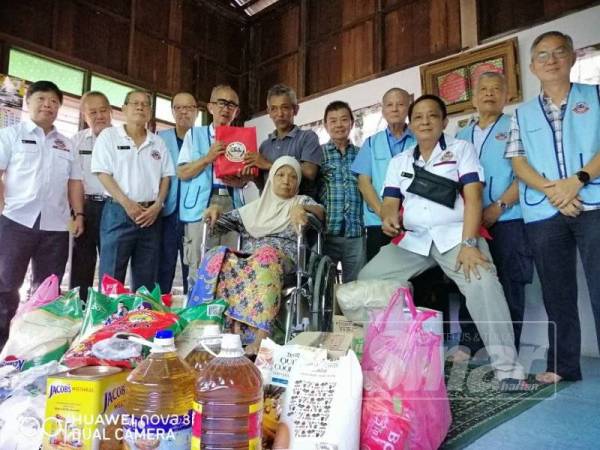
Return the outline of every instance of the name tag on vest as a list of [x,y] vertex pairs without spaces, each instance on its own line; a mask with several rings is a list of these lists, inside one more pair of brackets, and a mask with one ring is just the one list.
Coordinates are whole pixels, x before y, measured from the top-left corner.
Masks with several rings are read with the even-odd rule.
[[30,144],[35,145],[38,143],[34,140],[31,140],[23,139],[22,138],[21,143],[26,144]]
[[127,145],[128,146],[117,146],[117,149],[120,150],[130,150],[131,148],[131,147]]
[[92,154],[92,150],[79,150],[79,154],[82,155],[90,155]]

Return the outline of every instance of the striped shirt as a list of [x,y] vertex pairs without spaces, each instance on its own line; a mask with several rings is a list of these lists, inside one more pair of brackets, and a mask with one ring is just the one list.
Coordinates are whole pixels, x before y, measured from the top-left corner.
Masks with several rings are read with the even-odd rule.
[[319,197],[326,210],[326,233],[334,236],[357,237],[361,236],[363,228],[362,215],[362,198],[358,188],[357,176],[351,171],[351,167],[359,151],[359,147],[349,143],[344,154],[330,141],[322,146],[321,179]]

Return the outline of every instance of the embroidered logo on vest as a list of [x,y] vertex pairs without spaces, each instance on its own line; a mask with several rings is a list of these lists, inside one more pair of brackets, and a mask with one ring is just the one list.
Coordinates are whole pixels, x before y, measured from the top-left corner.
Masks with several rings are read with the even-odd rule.
[[508,133],[504,132],[500,132],[496,134],[495,139],[501,141],[506,141],[508,138]]
[[450,151],[448,151],[444,153],[441,158],[441,161],[447,161],[451,160],[454,156],[452,152]]
[[151,157],[156,160],[160,160],[161,158],[160,152],[157,150],[153,150],[151,153]]
[[590,109],[587,103],[585,102],[580,102],[576,103],[572,110],[574,112],[578,114],[583,114],[587,112]]

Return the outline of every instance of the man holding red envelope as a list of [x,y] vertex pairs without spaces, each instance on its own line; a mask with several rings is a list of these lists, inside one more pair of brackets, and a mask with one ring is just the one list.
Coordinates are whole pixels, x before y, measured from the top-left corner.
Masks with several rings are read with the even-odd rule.
[[[229,85],[219,85],[213,88],[207,108],[213,119],[213,123],[208,126],[194,127],[186,133],[177,163],[177,175],[181,181],[180,210],[180,220],[185,223],[184,258],[189,266],[189,281],[191,287],[195,283],[197,270],[200,260],[200,247],[203,223],[203,212],[208,206],[217,205],[224,213],[243,205],[241,190],[248,180],[241,176],[242,165],[237,160],[240,154],[246,151],[256,151],[256,137],[254,129],[242,129],[229,127],[239,113],[239,96]],[[231,233],[220,237],[217,242],[208,242],[209,247],[218,243],[234,247],[236,239]]]

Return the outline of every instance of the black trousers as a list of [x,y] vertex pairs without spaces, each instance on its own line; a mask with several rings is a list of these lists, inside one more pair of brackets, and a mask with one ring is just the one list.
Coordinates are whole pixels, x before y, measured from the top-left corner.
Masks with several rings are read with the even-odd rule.
[[47,277],[53,274],[62,279],[68,257],[69,236],[67,231],[44,231],[39,229],[39,217],[32,229],[11,220],[4,216],[0,216],[0,346],[3,346],[8,336],[10,322],[19,304],[19,290],[23,283],[29,263],[31,260],[33,277],[32,288],[36,289]]
[[366,235],[366,259],[365,264],[367,263],[379,252],[380,248],[390,243],[391,238],[383,233],[381,225],[375,226],[369,226],[365,227]]
[[97,258],[100,253],[100,221],[104,205],[104,201],[94,201],[87,199],[84,206],[85,220],[85,230],[83,234],[74,240],[73,251],[71,259],[70,278],[70,289],[76,287],[80,287],[80,298],[85,301],[87,298],[88,288],[93,287],[94,278]]

